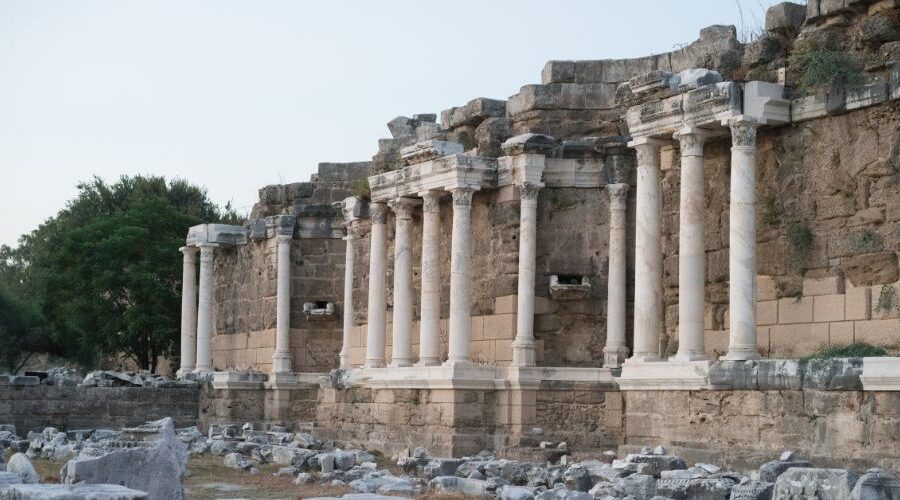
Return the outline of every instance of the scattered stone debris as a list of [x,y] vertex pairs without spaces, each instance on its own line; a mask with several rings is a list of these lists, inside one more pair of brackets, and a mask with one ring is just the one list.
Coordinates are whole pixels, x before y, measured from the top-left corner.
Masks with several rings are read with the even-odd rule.
[[89,387],[117,387],[121,386],[144,387],[161,388],[184,387],[198,387],[198,381],[187,379],[171,379],[165,376],[157,374],[153,374],[144,371],[140,372],[132,372],[104,371],[102,370],[89,373],[79,385]]

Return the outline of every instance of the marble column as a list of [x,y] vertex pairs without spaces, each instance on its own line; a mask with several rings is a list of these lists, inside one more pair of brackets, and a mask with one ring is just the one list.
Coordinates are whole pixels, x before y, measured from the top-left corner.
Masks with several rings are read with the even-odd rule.
[[384,203],[371,203],[371,242],[369,272],[368,303],[368,324],[366,348],[366,367],[373,368],[384,367],[384,359],[386,320],[386,222],[387,210]]
[[423,227],[421,279],[420,348],[418,366],[432,366],[440,364],[440,312],[441,306],[440,257],[439,253],[440,245],[440,199],[444,192],[440,191],[427,191],[420,194],[423,200]]
[[182,302],[181,317],[180,360],[180,367],[178,371],[178,377],[193,371],[195,367],[196,357],[197,309],[197,281],[196,256],[198,248],[190,246],[186,246],[179,249],[183,254]]
[[393,309],[392,357],[390,366],[397,367],[407,367],[412,365],[412,325],[413,321],[412,278],[412,253],[411,240],[412,210],[420,202],[416,199],[400,197],[390,201],[389,205],[395,214]]
[[199,301],[197,318],[197,359],[195,373],[204,373],[212,371],[211,347],[213,326],[212,322],[214,249],[218,244],[200,244]]
[[679,342],[678,351],[674,359],[680,361],[707,360],[704,345],[704,331],[703,322],[705,306],[705,245],[704,222],[706,214],[705,182],[703,160],[703,148],[707,136],[704,131],[694,128],[686,128],[679,131],[674,137],[679,141],[681,161],[680,170],[679,267],[679,283],[678,324]]
[[734,360],[756,359],[760,357],[757,346],[756,309],[757,292],[756,281],[756,222],[755,218],[756,160],[756,122],[742,117],[736,117],[729,122],[732,137],[729,236],[729,323],[730,340],[728,353],[723,359]]
[[608,251],[609,255],[609,264],[607,310],[607,329],[606,344],[604,348],[604,367],[619,367],[628,355],[628,349],[626,339],[626,268],[627,264],[626,249],[627,228],[626,223],[626,205],[629,186],[625,183],[607,184],[607,190],[609,194],[609,220],[610,227]]
[[354,324],[353,287],[354,275],[356,236],[355,232],[356,228],[352,221],[346,222],[345,251],[345,265],[343,299],[343,328],[342,347],[339,356],[341,368],[350,368],[350,354],[351,334]]
[[543,186],[530,183],[526,183],[519,187],[520,195],[520,216],[519,239],[518,270],[517,319],[516,336],[512,344],[513,354],[512,366],[535,366],[534,312],[535,292],[537,225],[537,199],[539,191]]
[[453,220],[451,242],[450,314],[449,319],[449,353],[446,365],[465,364],[471,363],[469,345],[471,334],[470,301],[470,216],[472,200],[474,190],[470,188],[455,188],[450,190],[453,198]]
[[273,357],[273,373],[288,373],[292,371],[290,345],[290,315],[291,287],[290,248],[292,239],[292,235],[279,235],[275,237],[277,242],[276,317],[276,336],[275,351]]
[[636,150],[637,156],[635,262],[634,333],[634,345],[632,357],[628,360],[635,362],[659,361],[659,336],[662,325],[662,264],[660,211],[661,207],[660,188],[660,148],[665,142],[649,138],[640,138],[628,144]]

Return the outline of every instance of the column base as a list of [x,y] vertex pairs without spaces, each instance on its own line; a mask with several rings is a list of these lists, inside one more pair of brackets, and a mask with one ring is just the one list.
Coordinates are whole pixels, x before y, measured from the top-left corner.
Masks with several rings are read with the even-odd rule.
[[392,362],[388,364],[388,367],[411,367],[413,364],[411,360],[409,359],[399,359],[401,360],[392,361]]
[[180,379],[185,377],[186,375],[193,374],[194,372],[194,367],[184,367],[179,369],[176,373],[176,377]]
[[604,347],[603,352],[604,357],[603,366],[609,368],[616,368],[621,367],[628,357],[629,349],[624,346],[620,346],[616,347]]
[[730,348],[727,354],[719,358],[720,360],[727,361],[741,361],[761,359],[761,355],[755,347],[745,348],[738,347],[740,348]]
[[438,358],[421,358],[418,362],[413,365],[419,367],[432,366],[439,366],[442,364]]
[[706,361],[710,358],[704,353],[689,352],[687,353],[678,353],[670,359],[670,361],[681,362]]
[[534,344],[519,344],[513,343],[512,348],[512,366],[523,367],[531,367],[536,365],[536,350]]
[[385,364],[384,360],[373,360],[369,359],[371,360],[366,360],[365,365],[366,368],[384,368]]
[[627,366],[633,364],[639,364],[659,362],[665,361],[656,354],[636,353],[629,358],[628,358],[623,362],[623,366]]
[[290,353],[284,352],[276,352],[273,356],[273,373],[289,373],[292,371],[291,364],[292,359]]
[[712,361],[665,361],[644,363],[627,361],[623,366],[621,375],[617,380],[620,390],[700,390],[709,388],[709,368]]
[[475,364],[471,360],[467,358],[463,358],[453,359],[451,358],[444,362],[441,366],[450,367],[454,367],[458,366],[463,367],[473,366]]
[[340,354],[339,357],[340,361],[339,362],[339,367],[343,369],[345,369],[350,367],[349,354]]

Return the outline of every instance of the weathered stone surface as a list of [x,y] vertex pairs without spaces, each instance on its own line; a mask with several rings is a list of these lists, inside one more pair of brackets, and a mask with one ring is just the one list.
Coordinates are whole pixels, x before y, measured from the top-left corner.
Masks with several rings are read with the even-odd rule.
[[831,359],[811,359],[805,364],[803,385],[804,389],[831,390],[862,390],[862,383],[859,377],[862,373],[863,363],[862,358],[835,358]]
[[184,494],[181,479],[185,473],[187,457],[186,446],[176,437],[172,420],[168,418],[150,423],[130,431],[142,443],[139,447],[121,448],[108,448],[104,446],[86,446],[77,457],[67,463],[64,478],[66,484],[84,483],[89,484],[119,484],[146,492],[153,498],[182,498]]
[[128,488],[124,486],[112,484],[89,484],[67,485],[35,484],[11,485],[4,490],[0,489],[0,499],[7,500],[145,500],[158,497],[150,497],[146,492]]
[[25,454],[21,453],[14,453],[10,458],[6,465],[7,472],[14,473],[20,478],[21,482],[26,484],[37,483],[41,480],[31,462]]
[[870,469],[858,479],[851,493],[850,500],[894,500],[900,498],[900,480],[893,474],[887,471],[880,469]]
[[769,7],[766,12],[765,19],[765,30],[769,32],[773,32],[781,34],[789,34],[798,33],[806,17],[806,7],[802,4],[790,2],[782,2]]
[[453,476],[440,476],[429,481],[428,485],[430,490],[446,493],[451,495],[456,494],[462,494],[476,496],[484,496],[488,494],[486,482],[477,480],[460,478]]
[[810,467],[812,466],[810,462],[803,460],[791,460],[787,461],[778,460],[765,463],[759,469],[759,480],[765,482],[774,483],[782,473],[791,468],[799,468]]
[[791,468],[780,475],[776,481],[773,495],[775,499],[786,498],[816,498],[822,500],[841,500],[849,498],[858,478],[854,473],[841,469],[801,468]]
[[433,458],[424,466],[424,476],[429,479],[432,479],[439,476],[447,476],[456,475],[457,470],[464,461],[463,459],[447,458]]
[[484,98],[477,98],[468,102],[465,106],[459,107],[455,107],[442,111],[441,116],[441,125],[443,129],[451,129],[462,126],[477,126],[486,119],[491,118],[503,117],[506,112],[506,101]]
[[657,490],[659,494],[672,499],[711,500],[724,500],[729,498],[731,490],[735,483],[732,479],[726,478],[699,478],[697,479],[660,479],[656,482]]
[[897,255],[893,252],[884,252],[884,253],[860,255],[851,257],[846,257],[841,260],[841,266],[847,279],[855,286],[868,286],[878,284],[893,283],[900,279],[900,269],[898,265]]
[[729,500],[771,500],[774,487],[774,483],[762,481],[751,480],[741,484],[734,485],[731,490]]

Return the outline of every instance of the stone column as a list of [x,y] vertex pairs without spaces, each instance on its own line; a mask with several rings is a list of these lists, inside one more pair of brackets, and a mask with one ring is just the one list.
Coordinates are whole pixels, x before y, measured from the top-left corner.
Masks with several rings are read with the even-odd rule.
[[420,348],[418,366],[432,366],[440,364],[440,312],[441,306],[440,299],[441,287],[440,258],[439,254],[440,244],[440,204],[441,191],[427,191],[420,194],[423,199],[423,229],[421,279]]
[[470,363],[469,344],[471,333],[470,302],[470,215],[472,199],[474,188],[455,188],[450,190],[453,197],[453,221],[451,243],[450,315],[449,320],[449,355],[446,365],[465,364]]
[[200,250],[199,296],[197,327],[197,359],[195,372],[204,373],[212,371],[211,348],[211,340],[213,327],[212,320],[213,276],[214,248],[219,245],[212,243],[199,244]]
[[739,116],[729,122],[732,137],[729,239],[729,319],[730,342],[728,354],[723,359],[740,360],[756,359],[760,357],[757,346],[756,309],[757,288],[756,283],[756,229],[755,210],[756,132],[757,122]]
[[180,367],[178,371],[178,377],[191,372],[195,369],[196,355],[197,311],[197,298],[196,255],[198,251],[197,247],[185,246],[179,249],[183,254],[182,303],[181,320],[180,355]]
[[520,188],[520,217],[518,269],[517,323],[515,340],[512,344],[513,354],[513,366],[535,366],[535,340],[533,335],[535,290],[537,223],[537,200],[539,189],[544,186],[531,183],[524,183]]
[[373,368],[384,367],[384,358],[386,319],[386,298],[385,294],[386,270],[386,207],[384,203],[371,203],[371,239],[368,298],[368,323],[366,353],[366,367]]
[[662,264],[660,210],[660,162],[659,151],[664,142],[648,138],[640,138],[628,144],[637,152],[635,264],[634,333],[634,342],[633,355],[629,360],[634,362],[659,361],[659,335],[662,325]]
[[628,349],[626,339],[626,268],[627,264],[626,251],[626,205],[629,186],[624,183],[606,185],[610,200],[609,213],[610,228],[608,249],[609,255],[609,265],[607,311],[607,333],[606,344],[604,348],[604,367],[619,367],[628,355]]
[[340,361],[340,368],[350,368],[350,355],[351,333],[354,322],[353,288],[355,257],[355,246],[356,240],[355,227],[352,221],[348,221],[346,225],[347,231],[345,238],[345,266],[343,300],[343,332],[342,347],[339,355]]
[[276,336],[275,351],[273,357],[273,373],[288,373],[292,371],[290,345],[290,311],[291,289],[290,248],[292,239],[292,235],[277,235],[276,239],[277,243],[277,278],[276,283],[277,287],[276,304]]
[[679,345],[675,360],[683,361],[706,360],[703,323],[705,304],[705,246],[704,221],[706,216],[705,183],[703,160],[703,149],[707,134],[701,130],[693,128],[684,128],[675,135],[680,144],[681,165],[680,186],[679,249],[679,296],[678,319]]
[[393,306],[393,325],[391,366],[398,367],[412,366],[412,322],[413,316],[412,285],[412,253],[410,233],[413,208],[420,202],[414,199],[401,197],[392,200],[389,204],[395,215],[394,265]]

